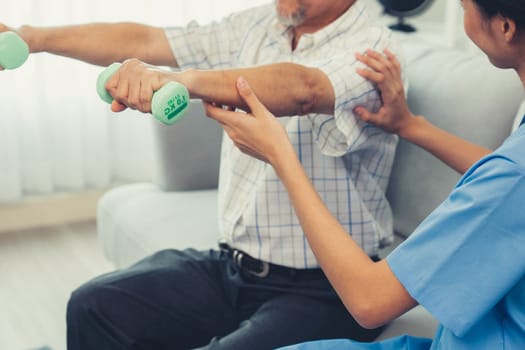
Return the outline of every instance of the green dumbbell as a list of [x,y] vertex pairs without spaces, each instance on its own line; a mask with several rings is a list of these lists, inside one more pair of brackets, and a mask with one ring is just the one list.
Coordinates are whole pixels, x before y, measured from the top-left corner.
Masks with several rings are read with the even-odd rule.
[[0,66],[6,69],[14,69],[20,67],[27,59],[29,55],[29,47],[21,37],[17,34],[11,31],[0,33]]
[[[188,89],[183,85],[176,82],[169,82],[153,94],[151,106],[153,116],[161,122],[167,125],[171,125],[173,124],[183,117],[188,108],[190,99]],[[105,70],[101,72],[97,80],[97,92],[101,99],[108,103],[112,103],[113,98],[108,92],[105,87],[107,82],[119,68],[121,64],[117,62],[110,65]]]

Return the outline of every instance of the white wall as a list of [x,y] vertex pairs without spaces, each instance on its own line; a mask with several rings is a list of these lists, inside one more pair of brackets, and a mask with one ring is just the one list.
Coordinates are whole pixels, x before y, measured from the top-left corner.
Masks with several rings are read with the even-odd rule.
[[[463,21],[460,3],[458,0],[435,0],[424,13],[406,18],[405,21],[416,27],[420,31],[433,35],[439,41],[444,45],[465,48],[470,48],[469,42],[464,33],[462,26]],[[368,2],[370,12],[382,22],[388,24],[397,22],[395,18],[391,16],[383,14],[381,4],[376,0],[360,0]]]

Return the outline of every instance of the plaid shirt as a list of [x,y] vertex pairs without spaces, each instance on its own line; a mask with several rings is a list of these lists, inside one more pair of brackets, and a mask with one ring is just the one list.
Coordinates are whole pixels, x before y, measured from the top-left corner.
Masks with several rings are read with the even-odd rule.
[[[277,21],[274,5],[261,6],[231,15],[221,21],[200,27],[195,21],[182,28],[166,28],[166,34],[176,58],[181,68],[222,69],[280,62],[291,62],[321,69],[332,82],[336,97],[334,115],[313,114],[278,118],[286,129],[305,170],[325,204],[355,240],[369,255],[375,255],[380,247],[391,243],[393,239],[393,219],[385,194],[398,138],[362,122],[352,113],[353,108],[360,104],[376,111],[380,106],[380,97],[373,85],[359,76],[355,70],[359,64],[354,57],[355,52],[371,48],[381,50],[386,47],[396,52],[398,47],[387,28],[372,26],[362,1],[358,1],[342,16],[318,32],[301,36],[295,51],[291,50],[291,32]],[[285,189],[271,166],[241,153],[227,136],[223,139],[219,187],[219,226],[221,235],[230,245],[264,261],[296,268],[315,268],[318,264],[307,242]]]

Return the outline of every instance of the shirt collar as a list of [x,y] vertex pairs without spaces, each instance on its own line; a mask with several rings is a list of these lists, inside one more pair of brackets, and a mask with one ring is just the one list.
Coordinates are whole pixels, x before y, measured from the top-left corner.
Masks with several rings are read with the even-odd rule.
[[[342,33],[347,33],[358,31],[362,26],[363,20],[368,20],[368,13],[366,7],[362,1],[358,0],[342,15],[334,21],[325,27],[314,33],[308,34],[304,34],[300,39],[298,47],[301,45],[301,41],[306,38],[313,44],[315,44],[328,41]],[[287,27],[280,23],[276,17],[274,25],[275,34],[285,37],[289,40],[291,40],[291,27]]]

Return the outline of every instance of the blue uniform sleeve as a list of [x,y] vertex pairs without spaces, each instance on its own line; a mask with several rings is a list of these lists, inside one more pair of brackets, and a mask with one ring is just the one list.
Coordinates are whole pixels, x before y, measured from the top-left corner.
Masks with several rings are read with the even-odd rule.
[[414,337],[405,335],[379,342],[367,343],[354,341],[349,339],[335,339],[315,341],[302,343],[277,349],[278,350],[429,350],[432,342],[430,339]]
[[460,338],[487,312],[494,307],[525,274],[525,215],[524,211],[525,187],[524,169],[505,157],[491,156],[482,161],[464,176],[445,202],[434,211],[416,230],[406,241],[387,257],[389,265],[394,273],[414,299],[424,306],[447,328]]

